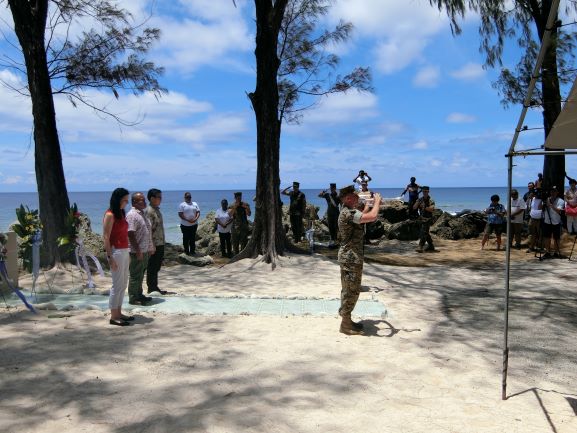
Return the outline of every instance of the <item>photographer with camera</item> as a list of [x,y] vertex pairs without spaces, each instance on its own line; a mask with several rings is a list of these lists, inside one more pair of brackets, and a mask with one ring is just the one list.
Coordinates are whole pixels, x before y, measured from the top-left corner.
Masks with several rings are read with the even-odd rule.
[[358,174],[353,180],[355,184],[355,189],[360,190],[362,186],[363,181],[364,182],[369,183],[372,179],[364,170],[360,170]]
[[[557,258],[561,258],[560,250],[559,246],[562,224],[561,214],[564,208],[564,200],[559,197],[557,189],[554,185],[550,190],[550,196],[544,200],[543,207],[544,224],[542,230],[547,252],[543,256],[543,258],[549,258],[553,257]],[[555,252],[551,254],[551,237],[553,237],[555,246]]]
[[503,205],[499,203],[500,197],[496,194],[491,196],[491,202],[488,208],[484,211],[487,215],[487,222],[483,236],[481,249],[483,250],[485,244],[488,240],[491,233],[494,231],[496,235],[497,251],[501,250],[501,235],[506,211]]

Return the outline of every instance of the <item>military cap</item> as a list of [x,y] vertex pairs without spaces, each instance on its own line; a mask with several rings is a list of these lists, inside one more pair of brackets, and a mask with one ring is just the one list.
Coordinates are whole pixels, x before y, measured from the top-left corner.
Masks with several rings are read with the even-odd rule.
[[293,187],[299,187],[300,185],[300,183],[296,181],[293,181]]
[[430,190],[429,186],[422,186],[421,189],[423,191],[428,191]]
[[234,195],[234,197],[238,197],[242,196],[242,192],[235,192]]
[[354,185],[349,185],[339,190],[339,197],[344,197],[349,194],[355,193],[355,189]]

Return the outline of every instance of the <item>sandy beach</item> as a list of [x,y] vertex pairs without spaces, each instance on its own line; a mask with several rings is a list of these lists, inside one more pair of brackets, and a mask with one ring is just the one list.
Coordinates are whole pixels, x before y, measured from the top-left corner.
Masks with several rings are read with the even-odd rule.
[[[426,255],[412,252],[413,243],[375,245],[365,266],[361,300],[375,299],[384,304],[388,313],[385,318],[354,317],[364,322],[367,336],[346,336],[338,332],[338,315],[326,317],[281,315],[206,315],[162,314],[147,306],[133,310],[137,317],[134,326],[122,328],[109,326],[105,310],[42,311],[36,316],[21,308],[1,309],[0,431],[8,433],[55,432],[407,432],[577,432],[577,348],[573,339],[577,326],[577,290],[573,279],[575,262],[566,260],[539,261],[524,251],[512,250],[508,399],[501,401],[501,376],[503,333],[504,251],[479,251],[480,240],[439,242],[440,252]],[[339,265],[333,258],[318,254],[284,256],[276,269],[252,259],[204,268],[177,266],[161,269],[161,287],[177,294],[216,297],[244,296],[290,298],[333,299],[340,295]],[[65,291],[70,283],[62,274],[54,276],[58,286]],[[99,289],[108,286],[108,276],[95,278]],[[23,276],[19,285],[26,287],[30,280]],[[570,239],[565,239],[564,251],[571,247]]]

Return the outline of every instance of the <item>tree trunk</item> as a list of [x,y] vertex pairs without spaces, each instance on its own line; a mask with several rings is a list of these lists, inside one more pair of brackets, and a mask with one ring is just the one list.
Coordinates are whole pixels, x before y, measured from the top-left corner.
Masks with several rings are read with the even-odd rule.
[[[557,32],[556,28],[552,31],[551,40],[552,42],[545,55],[541,69],[542,75],[543,119],[545,139],[546,139],[554,123],[561,111],[561,99],[558,73],[556,48]],[[565,177],[565,157],[562,155],[545,155],[544,159],[543,174],[543,182],[545,187],[557,186],[559,191],[563,191]],[[542,8],[541,22],[538,26],[540,37],[542,37],[547,20],[551,7],[551,0],[544,0]]]
[[255,216],[253,233],[249,242],[238,258],[263,256],[263,260],[275,266],[276,258],[284,252],[287,242],[282,225],[282,204],[280,198],[280,179],[279,168],[281,123],[278,113],[279,95],[277,81],[277,74],[280,63],[277,54],[278,35],[287,0],[277,0],[274,5],[271,0],[255,0],[257,29],[255,54],[257,67],[256,89],[249,96],[255,112],[257,132],[257,170]]
[[40,218],[43,225],[43,248],[46,253],[46,264],[53,265],[61,260],[56,239],[65,233],[65,226],[69,205],[55,116],[54,104],[46,56],[44,35],[48,9],[48,0],[27,1],[9,0],[11,10],[15,26],[15,31],[21,45],[26,66],[28,82],[32,105],[35,147],[35,164]]

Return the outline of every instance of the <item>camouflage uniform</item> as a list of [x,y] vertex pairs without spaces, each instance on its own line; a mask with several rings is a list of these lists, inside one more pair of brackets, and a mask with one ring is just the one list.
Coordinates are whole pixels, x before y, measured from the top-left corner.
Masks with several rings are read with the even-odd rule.
[[427,197],[422,197],[417,200],[417,203],[419,203],[418,211],[420,216],[421,224],[419,239],[419,248],[422,248],[428,242],[428,250],[435,250],[433,243],[430,233],[429,233],[432,222],[433,213],[425,210],[425,208],[430,207],[434,207],[435,203],[431,196]]
[[338,222],[341,245],[338,254],[338,259],[341,270],[341,281],[342,285],[341,298],[341,305],[339,309],[339,314],[344,317],[350,315],[354,308],[359,297],[362,275],[364,250],[363,252],[364,225],[360,223],[362,213],[357,210],[344,207],[339,216]]
[[[240,250],[244,249],[248,241],[248,235],[249,229],[247,213],[245,208],[241,206],[236,206],[236,203],[229,208],[233,210],[232,215],[233,219],[232,226],[232,242],[234,254],[238,254]],[[242,205],[246,205],[247,203],[241,202]]]
[[306,198],[304,193],[299,190],[298,192],[292,191],[288,193],[290,200],[289,213],[292,233],[295,242],[300,242],[303,232],[303,218],[306,212]]

